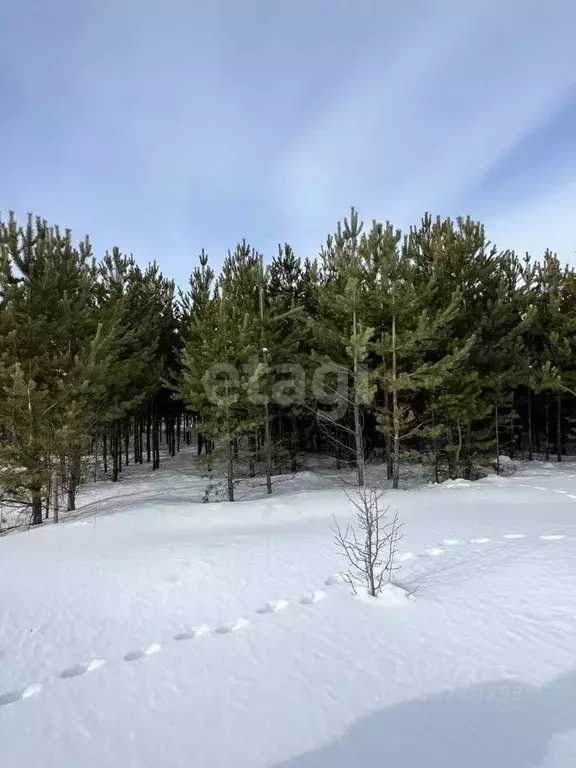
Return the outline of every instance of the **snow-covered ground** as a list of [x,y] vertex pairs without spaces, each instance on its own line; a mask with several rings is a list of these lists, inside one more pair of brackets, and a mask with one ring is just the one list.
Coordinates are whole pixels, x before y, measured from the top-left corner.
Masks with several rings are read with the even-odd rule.
[[247,499],[231,504],[198,504],[200,481],[185,469],[191,457],[183,455],[154,475],[146,468],[128,473],[118,487],[100,483],[82,493],[79,513],[66,523],[0,538],[0,765],[4,768],[273,768],[350,768],[381,765],[414,768],[563,768],[576,765],[576,465],[533,463],[504,478],[492,476],[473,484],[460,481],[389,493],[386,501],[404,522],[400,581],[418,590],[411,600],[359,600],[335,576],[344,564],[331,539],[332,514],[345,523],[354,513],[337,479],[327,472],[283,478],[270,499]]

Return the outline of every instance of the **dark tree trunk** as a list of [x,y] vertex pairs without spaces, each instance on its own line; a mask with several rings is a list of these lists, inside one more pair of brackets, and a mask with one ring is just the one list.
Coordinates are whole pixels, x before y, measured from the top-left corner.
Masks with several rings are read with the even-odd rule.
[[133,444],[133,448],[134,464],[139,463],[139,418],[134,416],[134,421]]
[[495,429],[496,451],[496,471],[499,476],[500,473],[500,453],[499,430],[499,409],[497,403],[495,409]]
[[562,393],[558,391],[556,399],[556,446],[557,457],[558,463],[562,461]]
[[51,500],[52,488],[52,478],[50,478],[48,484],[46,491],[45,506],[44,519],[48,521],[49,517]]
[[153,451],[153,464],[152,469],[156,470],[160,468],[160,441],[161,425],[155,410],[153,418],[152,439],[153,443],[152,447]]
[[75,503],[76,501],[76,488],[75,483],[72,477],[70,477],[67,492],[67,511],[75,511],[76,507]]
[[290,469],[292,473],[297,472],[298,466],[298,424],[296,416],[293,412],[291,418],[290,445]]
[[129,464],[129,455],[130,433],[130,420],[128,417],[125,422],[124,429],[124,438],[125,460],[125,466],[127,467]]
[[117,422],[114,422],[111,428],[110,443],[110,447],[112,462],[112,481],[117,482],[119,478],[119,472],[118,429]]
[[515,459],[516,444],[514,432],[514,424],[512,420],[510,425],[509,442],[509,456],[511,459]]
[[40,486],[36,486],[31,489],[31,501],[32,521],[32,525],[41,525],[43,521],[42,510],[42,501],[41,490]]
[[464,463],[464,475],[465,479],[471,480],[473,475],[472,454],[471,444],[472,442],[471,425],[472,424],[468,423],[466,431],[465,456]]
[[255,463],[255,459],[256,439],[253,431],[248,438],[249,467],[249,476],[254,477],[256,473]]
[[[387,430],[384,437],[385,445],[385,455],[387,475],[387,479],[388,481],[392,480],[394,472],[393,450],[392,443],[392,438],[388,430]],[[389,413],[389,393],[386,389],[384,392],[384,409],[387,415]]]
[[228,440],[228,459],[227,478],[228,500],[233,503],[234,499],[234,449],[233,440]]
[[550,443],[549,439],[550,429],[550,417],[549,398],[549,394],[550,393],[546,392],[545,399],[545,457],[548,462],[550,458]]
[[530,387],[528,389],[528,460],[533,462],[533,437],[532,414],[532,391]]
[[118,466],[118,472],[121,473],[123,468],[122,459],[123,459],[122,452],[122,422],[117,420],[116,435],[116,451]]
[[81,458],[77,455],[70,456],[67,491],[67,511],[74,511],[76,508],[76,500],[77,490],[80,484],[81,466]]
[[104,473],[107,474],[108,472],[108,461],[107,438],[106,429],[103,433],[103,463]]
[[341,448],[339,444],[338,443],[335,447],[335,449],[336,469],[338,470],[342,469],[342,459],[341,457],[342,453]]
[[208,471],[212,471],[213,467],[212,456],[213,449],[213,445],[212,440],[208,439],[206,442],[206,453],[208,458],[207,463],[207,467]]
[[151,460],[151,416],[149,411],[147,416],[146,423],[146,440],[147,460],[148,464]]
[[52,483],[52,496],[53,518],[53,523],[56,524],[59,522],[59,479],[57,471],[54,475]]

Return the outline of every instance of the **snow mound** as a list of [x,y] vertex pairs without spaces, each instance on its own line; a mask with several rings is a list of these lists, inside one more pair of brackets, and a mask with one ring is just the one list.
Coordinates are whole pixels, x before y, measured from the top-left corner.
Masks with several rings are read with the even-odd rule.
[[367,590],[358,590],[357,594],[355,597],[364,603],[381,607],[395,607],[405,605],[407,600],[413,597],[405,588],[392,582],[388,582],[383,585],[379,595],[375,597],[368,594]]
[[509,484],[510,480],[506,477],[501,474],[491,474],[482,478],[477,482],[484,484],[491,484],[497,486],[503,486]]
[[473,484],[472,482],[461,478],[456,478],[458,479],[448,480],[440,484],[445,488],[463,488],[472,486]]

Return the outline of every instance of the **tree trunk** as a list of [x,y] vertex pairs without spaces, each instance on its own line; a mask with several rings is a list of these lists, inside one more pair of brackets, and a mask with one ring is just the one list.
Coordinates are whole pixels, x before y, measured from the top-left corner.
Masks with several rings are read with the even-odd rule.
[[59,522],[59,479],[58,474],[56,471],[53,476],[52,483],[52,499],[53,519],[53,523],[56,524]]
[[116,447],[116,451],[118,466],[118,472],[121,473],[123,468],[122,459],[123,459],[122,452],[122,423],[119,419],[116,424],[116,441],[117,445]]
[[170,417],[170,430],[171,434],[170,439],[170,453],[171,457],[175,457],[176,453],[176,421],[174,417]]
[[396,338],[396,317],[394,313],[392,320],[392,373],[393,389],[392,393],[393,421],[393,470],[392,485],[393,489],[398,489],[399,485],[400,442],[400,419],[397,387],[396,389],[397,371]]
[[530,386],[528,389],[528,460],[533,462],[533,437],[532,414],[532,391]]
[[227,480],[228,500],[233,503],[234,499],[234,451],[233,440],[229,438],[228,443],[228,457],[227,476]]
[[249,477],[255,477],[256,472],[255,463],[255,451],[256,439],[253,431],[248,438],[249,468]]
[[465,479],[471,480],[473,475],[472,455],[471,444],[472,440],[471,433],[471,424],[468,422],[466,429],[465,459],[464,464],[464,475]]
[[46,490],[45,506],[44,517],[45,521],[49,519],[50,508],[52,491],[52,481],[49,477],[48,484]]
[[298,471],[298,425],[296,416],[293,411],[291,414],[290,449],[290,469],[293,474]]
[[98,480],[99,462],[99,457],[98,452],[99,448],[99,444],[96,438],[93,442],[93,482],[96,482]]
[[152,429],[152,467],[153,471],[159,469],[160,465],[160,445],[161,425],[156,412],[154,410]]
[[499,476],[500,472],[500,453],[499,430],[499,409],[497,403],[495,406],[495,429],[496,451],[496,472]]
[[[391,480],[393,477],[393,469],[394,463],[393,459],[392,438],[387,428],[384,434],[384,444],[386,467],[387,481]],[[390,397],[388,389],[384,390],[384,409],[387,419],[389,418],[390,410]]]
[[210,473],[213,470],[212,453],[213,444],[211,439],[207,439],[206,442],[206,449],[205,447],[207,458],[207,468]]
[[31,501],[32,521],[32,525],[41,525],[43,521],[42,510],[42,503],[41,488],[39,485],[31,488]]
[[75,511],[76,507],[75,505],[76,497],[76,488],[74,480],[70,476],[67,491],[67,512]]
[[129,466],[129,455],[130,433],[130,421],[129,416],[125,422],[124,438],[125,458],[125,467]]
[[103,433],[103,463],[104,473],[107,474],[108,472],[108,461],[107,438],[106,428]]
[[515,436],[514,431],[514,422],[512,416],[511,418],[509,436],[509,449],[508,454],[511,460],[515,458],[516,444]]
[[560,462],[562,461],[562,395],[559,391],[556,398],[557,411],[556,416],[557,416],[556,423],[556,441],[557,461]]
[[151,422],[151,418],[150,409],[149,407],[146,422],[146,443],[147,459],[147,463],[150,463],[151,459],[151,429],[152,427]]
[[117,482],[119,478],[118,446],[118,437],[117,433],[118,429],[117,422],[114,421],[111,428],[110,441],[110,447],[112,463],[112,482]]
[[359,384],[359,367],[358,354],[356,346],[357,334],[357,321],[356,310],[353,311],[353,330],[354,346],[353,369],[353,411],[354,431],[355,453],[357,468],[357,473],[358,485],[362,488],[365,484],[365,468],[364,445],[360,407]]
[[134,464],[139,463],[140,459],[140,418],[136,416],[134,418],[133,450],[134,460]]
[[549,440],[550,426],[550,421],[549,394],[550,393],[546,392],[545,401],[545,456],[547,462],[550,458],[550,444]]
[[81,459],[79,455],[74,455],[69,458],[70,470],[68,476],[67,499],[67,511],[74,511],[76,508],[75,504],[76,500],[77,491],[80,481],[80,467]]
[[[267,392],[264,398],[264,444],[266,467],[266,482],[267,494],[272,494],[272,483],[271,479],[272,469],[272,452],[270,426],[269,401]],[[265,364],[267,365],[267,355],[266,336],[264,306],[264,270],[263,257],[261,254],[260,259],[259,305],[260,312],[261,352]]]
[[270,430],[269,405],[266,397],[264,409],[264,445],[266,465],[266,484],[267,494],[272,494],[272,482],[271,478],[272,474],[272,452]]

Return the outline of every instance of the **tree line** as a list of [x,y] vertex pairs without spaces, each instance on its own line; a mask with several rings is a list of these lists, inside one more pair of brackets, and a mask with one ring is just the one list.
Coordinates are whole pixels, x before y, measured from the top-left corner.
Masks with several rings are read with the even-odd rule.
[[34,525],[50,514],[57,521],[61,504],[73,511],[78,486],[92,471],[117,481],[125,464],[150,462],[152,469],[159,468],[161,438],[172,456],[194,434],[199,459],[207,470],[225,468],[227,498],[233,501],[238,476],[262,476],[270,493],[273,475],[285,467],[294,472],[307,452],[330,453],[341,466],[354,467],[361,486],[367,462],[377,461],[393,487],[399,486],[403,462],[417,461],[428,466],[434,479],[476,477],[482,464],[504,454],[532,459],[536,453],[559,460],[572,448],[576,400],[573,357],[576,321],[576,273],[548,251],[537,259],[490,244],[483,225],[469,218],[433,219],[429,214],[404,234],[387,221],[364,226],[353,208],[314,258],[300,258],[287,243],[268,262],[244,240],[228,253],[217,275],[203,250],[185,290],[178,290],[154,262],[144,269],[116,247],[97,260],[88,238],[75,244],[71,233],[32,216],[21,226],[12,214],[0,224],[0,503],[27,505]]

